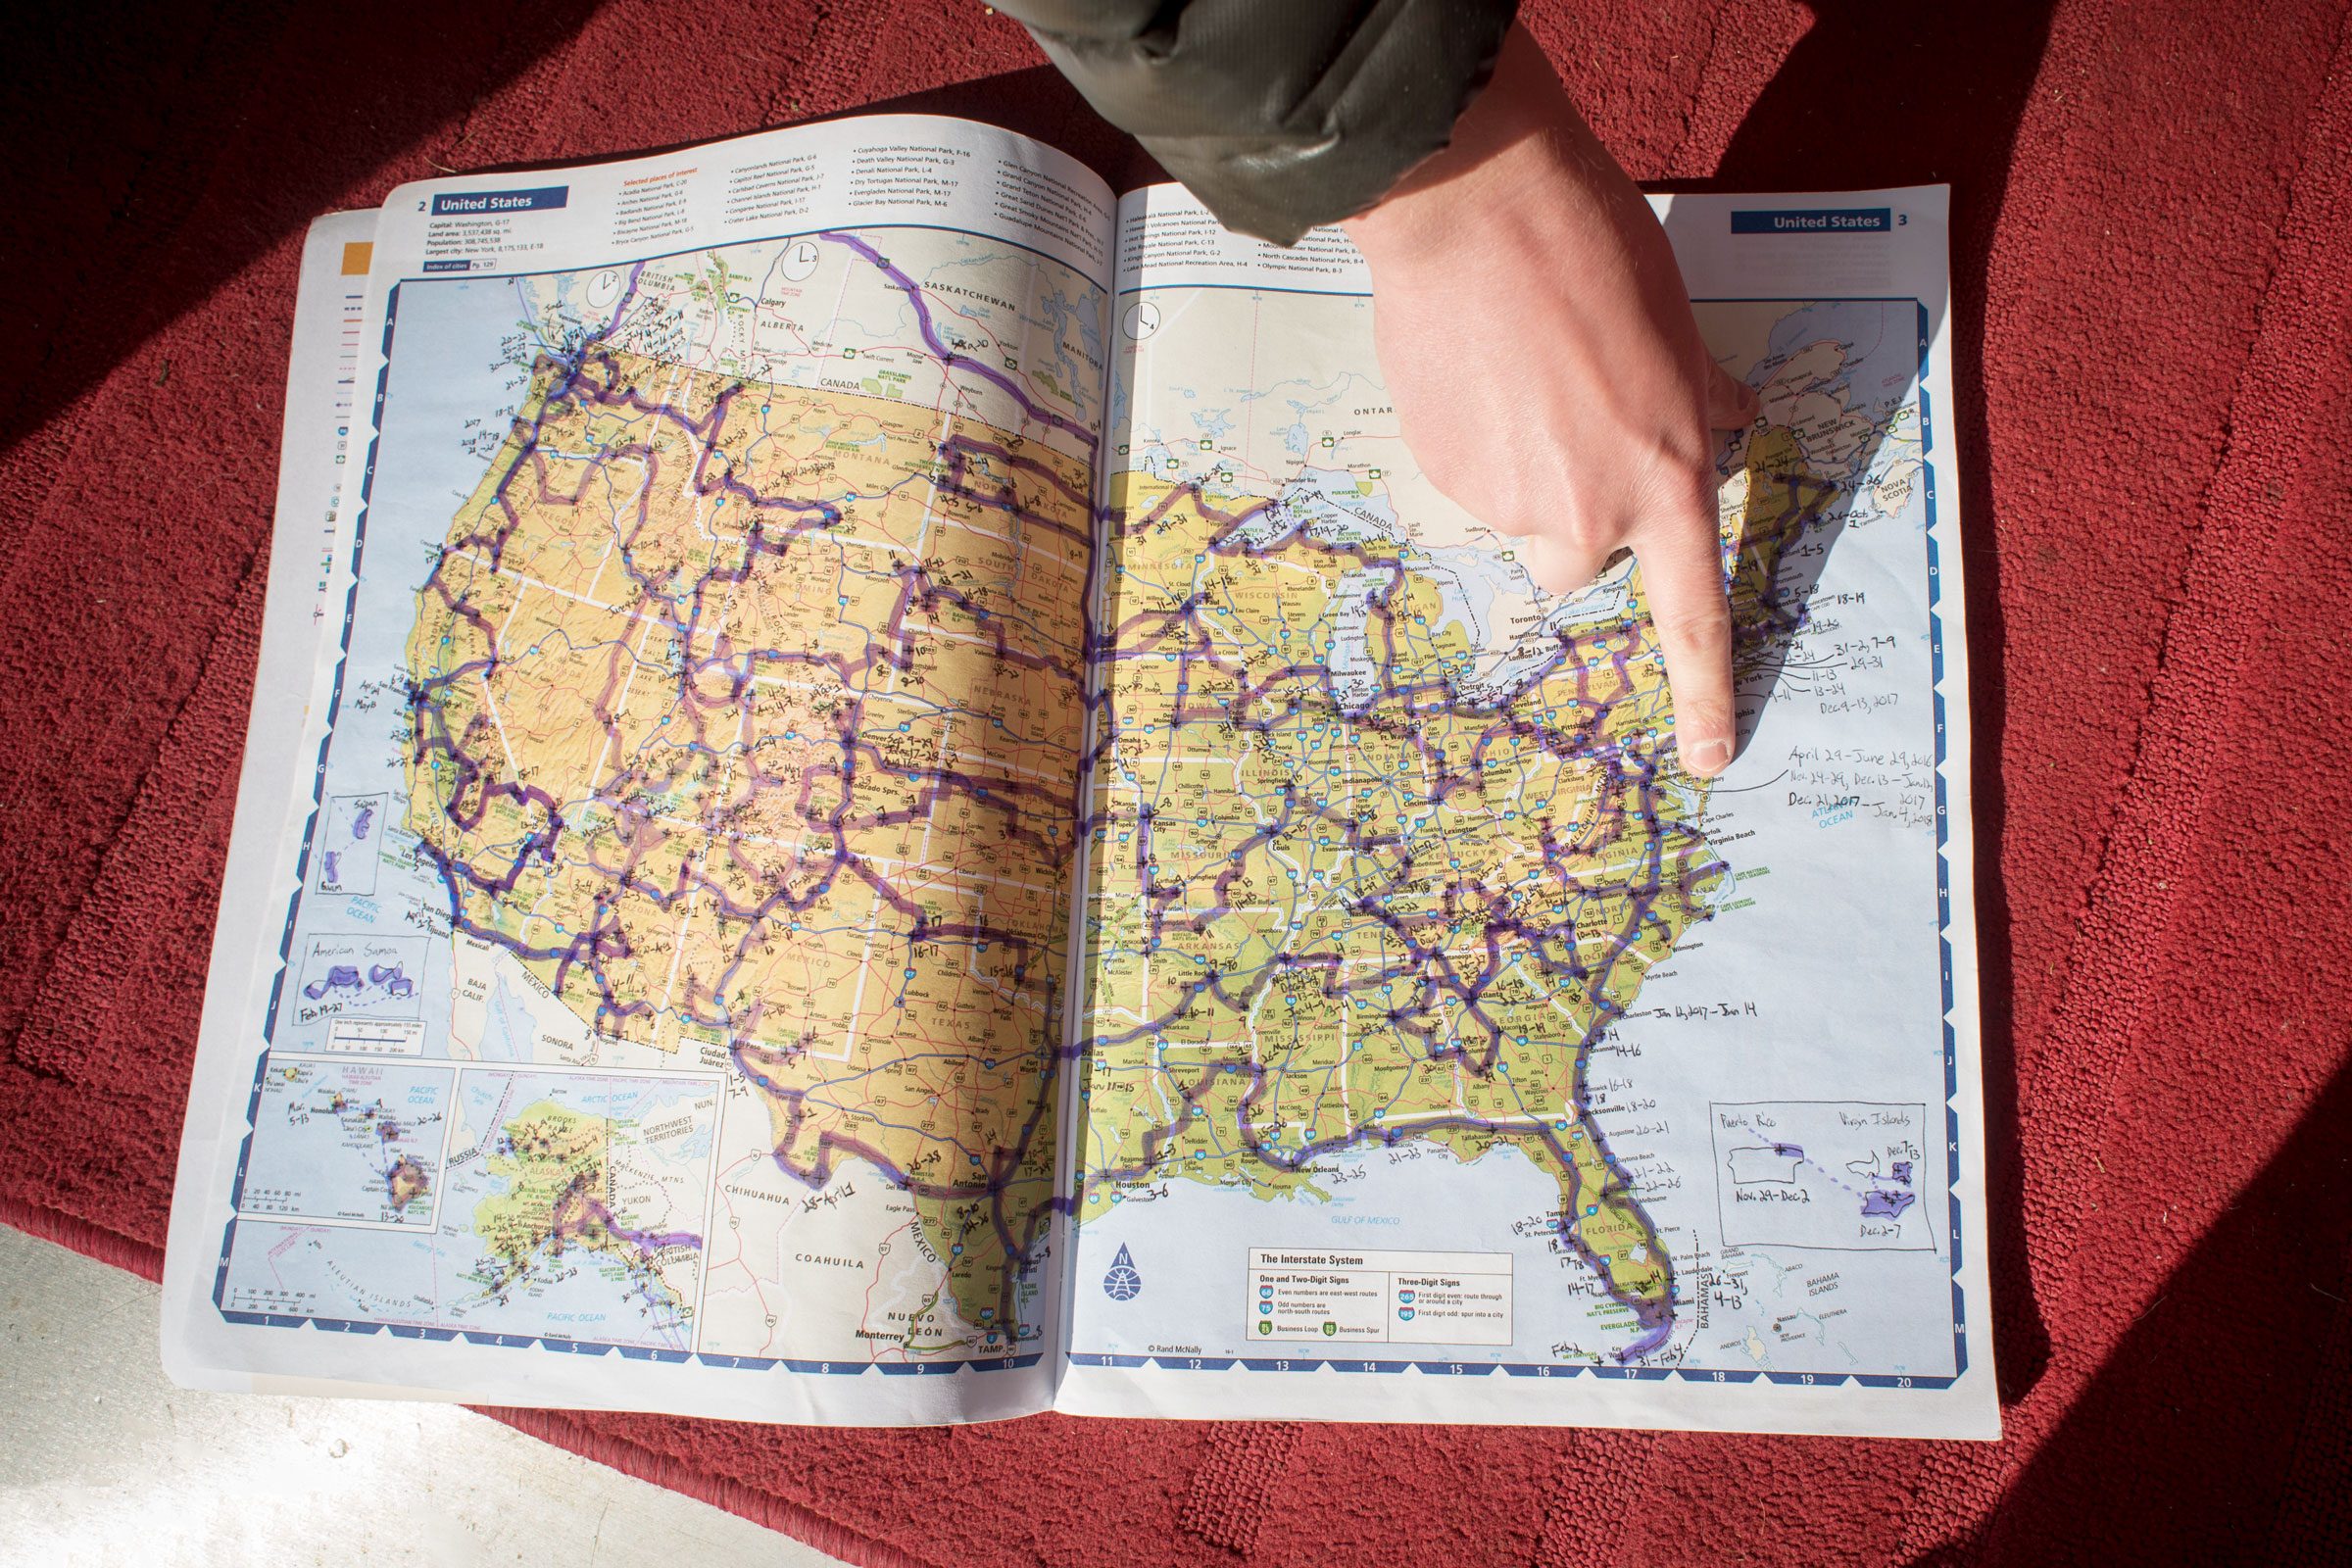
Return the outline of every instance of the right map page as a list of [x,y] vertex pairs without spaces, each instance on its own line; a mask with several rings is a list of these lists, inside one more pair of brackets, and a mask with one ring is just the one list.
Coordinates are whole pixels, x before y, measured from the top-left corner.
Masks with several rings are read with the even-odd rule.
[[1094,626],[1100,675],[1072,1094],[1067,1408],[1184,1414],[1576,1421],[1980,1436],[1996,1431],[1986,1334],[1957,501],[1948,419],[1944,191],[1659,201],[1711,350],[1761,397],[1761,416],[1723,452],[1722,518],[1741,689],[1741,755],[1711,784],[1675,763],[1664,673],[1633,564],[1565,599],[1539,592],[1510,548],[1420,479],[1380,383],[1365,275],[1334,234],[1282,253],[1217,232],[1180,191],[1157,186],[1123,203],[1103,560]]

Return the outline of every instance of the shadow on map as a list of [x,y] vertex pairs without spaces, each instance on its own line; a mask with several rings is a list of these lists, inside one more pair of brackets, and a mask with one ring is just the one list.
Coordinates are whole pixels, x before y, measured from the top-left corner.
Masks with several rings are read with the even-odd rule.
[[[102,2],[98,5],[37,8],[12,24],[0,122],[16,170],[59,172],[13,183],[7,264],[22,315],[10,335],[11,392],[0,400],[0,454],[48,422],[168,325],[290,233],[340,203],[406,150],[462,122],[478,102],[569,41],[598,10],[597,0],[549,0],[519,28],[499,8],[437,0],[368,8],[364,24],[338,8]],[[368,69],[354,71],[356,26],[364,26]],[[137,287],[108,286],[122,269],[136,268]],[[280,308],[292,314],[292,271]]]
[[2015,1403],[2037,1383],[2049,1360],[2051,1339],[2031,1277],[2024,1204],[2014,1015],[2011,915],[2002,877],[2005,622],[1984,372],[1984,331],[1990,248],[2004,205],[2019,126],[2048,41],[2054,0],[1986,7],[1946,4],[1894,8],[1866,0],[1809,0],[1815,20],[1745,115],[1709,179],[1668,182],[1661,188],[1727,193],[1867,188],[1944,181],[1952,184],[1950,354],[1956,407],[1936,421],[1956,434],[1970,662],[1976,891],[1985,1112],[1987,1218],[1997,1381],[2003,1402]]
[[[167,326],[320,213],[362,199],[378,199],[393,171],[422,175],[417,154],[451,158],[450,173],[564,167],[663,150],[607,145],[590,157],[487,162],[466,155],[467,120],[483,103],[578,36],[604,0],[548,0],[517,27],[501,8],[432,0],[366,10],[366,70],[353,71],[355,16],[331,8],[103,1],[29,12],[15,28],[0,78],[0,127],[16,169],[62,172],[13,184],[7,262],[23,308],[9,337],[10,390],[0,398],[0,456],[54,419]],[[841,114],[942,113],[997,123],[1060,146],[1121,187],[1165,176],[1135,143],[1100,119],[1051,67],[1041,66],[844,110]],[[95,285],[121,266],[138,268],[138,288]],[[761,105],[745,103],[741,131],[760,129]]]

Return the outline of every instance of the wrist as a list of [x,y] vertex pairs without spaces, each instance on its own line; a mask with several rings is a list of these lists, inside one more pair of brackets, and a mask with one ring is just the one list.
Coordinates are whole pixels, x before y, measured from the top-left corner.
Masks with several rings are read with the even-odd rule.
[[1537,262],[1558,280],[1608,275],[1642,266],[1642,243],[1666,241],[1637,187],[1586,123],[1525,25],[1516,25],[1505,38],[1492,80],[1459,119],[1448,146],[1412,172],[1384,201],[1342,224],[1374,273],[1374,287],[1413,287],[1434,275],[1457,275],[1460,268],[1502,256]]
[[1458,119],[1450,144],[1413,169],[1378,205],[1341,223],[1377,273],[1394,274],[1458,255],[1467,232],[1491,233],[1498,225],[1549,229],[1554,245],[1583,233],[1606,233],[1611,182],[1633,187],[1576,112],[1545,57],[1524,26],[1515,24],[1507,34],[1492,79]]

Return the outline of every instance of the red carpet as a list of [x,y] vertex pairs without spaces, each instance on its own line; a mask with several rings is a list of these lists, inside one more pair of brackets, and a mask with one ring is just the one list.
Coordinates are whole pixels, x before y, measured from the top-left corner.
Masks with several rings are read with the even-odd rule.
[[[1530,2],[1530,16],[1602,132],[1639,176],[1754,190],[1952,180],[1977,771],[1997,1347],[2009,1438],[1980,1446],[1595,1433],[1029,1421],[991,1429],[874,1434],[507,1412],[524,1429],[873,1564],[1864,1562],[2345,1561],[2352,1553],[2352,5],[2345,0],[1930,8]],[[6,377],[0,395],[0,1218],[154,1275],[255,652],[297,244],[304,220],[436,171],[606,153],[731,132],[902,96],[1042,134],[1128,179],[1140,171],[1009,24],[966,0],[842,8],[813,0],[506,8],[410,0],[365,25],[285,2],[245,6],[41,8],[11,28]]]

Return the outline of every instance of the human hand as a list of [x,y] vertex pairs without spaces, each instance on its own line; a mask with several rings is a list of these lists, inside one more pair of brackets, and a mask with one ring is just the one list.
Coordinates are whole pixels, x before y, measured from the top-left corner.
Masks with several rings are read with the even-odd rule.
[[1488,525],[1513,536],[1538,585],[1564,593],[1590,582],[1620,548],[1639,560],[1675,707],[1677,750],[1688,772],[1712,777],[1730,762],[1735,742],[1729,618],[1719,546],[1714,430],[1742,426],[1756,416],[1755,394],[1721,370],[1702,342],[1668,240],[1641,193],[1578,115],[1532,36],[1514,26],[1489,85],[1456,122],[1454,140],[1375,208],[1344,223],[1373,273],[1376,347],[1405,440],[1431,482]]

